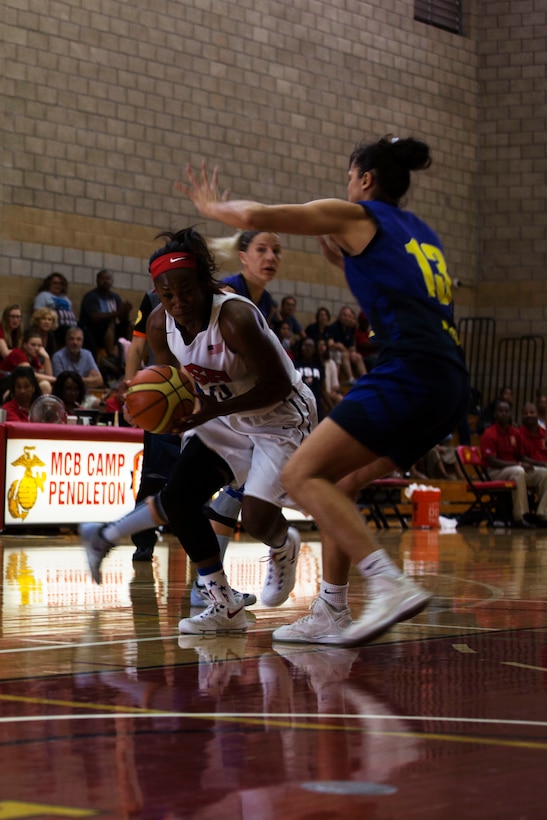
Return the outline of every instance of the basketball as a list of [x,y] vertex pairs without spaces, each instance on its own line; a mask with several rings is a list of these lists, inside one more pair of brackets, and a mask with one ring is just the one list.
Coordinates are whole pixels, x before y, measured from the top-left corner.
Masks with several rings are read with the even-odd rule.
[[139,371],[129,383],[125,398],[126,407],[133,420],[140,428],[153,433],[161,433],[169,430],[172,423],[185,416],[191,415],[195,407],[194,381],[188,372],[182,368],[178,369],[168,365],[153,365]]

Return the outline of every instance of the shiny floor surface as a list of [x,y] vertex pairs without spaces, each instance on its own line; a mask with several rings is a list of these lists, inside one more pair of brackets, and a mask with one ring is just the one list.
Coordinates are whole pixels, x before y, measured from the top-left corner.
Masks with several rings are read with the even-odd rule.
[[[392,529],[380,533],[377,540],[436,596],[427,611],[360,649],[272,643],[271,629],[304,615],[317,592],[320,575],[320,549],[316,533],[303,529],[297,584],[289,601],[275,611],[257,605],[248,611],[249,633],[231,638],[190,638],[177,635],[177,621],[188,613],[191,570],[184,553],[169,536],[157,547],[153,564],[132,564],[129,544],[111,552],[104,564],[104,585],[92,585],[77,536],[5,536],[1,538],[2,582],[0,658],[0,820],[15,818],[222,818],[251,820],[351,818],[382,820],[446,818],[534,819],[547,816],[547,532],[506,533],[472,529],[448,533]],[[264,546],[239,540],[229,546],[228,571],[235,588],[259,592],[266,568]],[[352,577],[350,605],[356,613],[364,600],[363,584]]]

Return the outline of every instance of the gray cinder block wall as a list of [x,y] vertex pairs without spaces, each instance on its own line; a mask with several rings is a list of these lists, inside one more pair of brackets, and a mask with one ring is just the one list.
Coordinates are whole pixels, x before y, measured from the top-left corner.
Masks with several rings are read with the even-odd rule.
[[[191,205],[172,190],[188,159],[196,166],[203,157],[220,166],[222,183],[238,197],[301,202],[320,196],[345,196],[347,157],[356,140],[363,135],[375,138],[387,132],[424,137],[431,145],[435,162],[428,172],[417,175],[407,203],[442,235],[452,274],[465,285],[455,293],[458,315],[493,314],[502,333],[543,332],[545,321],[545,142],[545,5],[539,0],[509,2],[464,2],[463,34],[457,35],[414,20],[414,3],[407,0],[266,2],[258,0],[170,0],[87,3],[75,0],[5,0],[0,9],[3,24],[2,95],[3,165],[0,220],[2,305],[20,301],[27,316],[41,279],[55,269],[66,274],[75,308],[102,266],[113,270],[115,288],[136,305],[149,284],[145,260],[156,245],[153,236],[165,227],[197,224],[209,236],[230,232],[197,216]],[[272,289],[275,295],[296,294],[300,318],[310,321],[317,307],[325,303],[334,314],[351,299],[340,272],[324,263],[312,238],[286,237],[283,268]]]

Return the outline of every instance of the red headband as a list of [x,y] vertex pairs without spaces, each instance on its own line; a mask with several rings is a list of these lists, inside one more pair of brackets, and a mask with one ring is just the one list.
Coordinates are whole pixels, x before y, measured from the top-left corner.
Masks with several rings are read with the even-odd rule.
[[197,261],[194,255],[182,252],[171,252],[160,256],[151,263],[149,269],[154,281],[162,274],[171,270],[184,269],[197,269]]

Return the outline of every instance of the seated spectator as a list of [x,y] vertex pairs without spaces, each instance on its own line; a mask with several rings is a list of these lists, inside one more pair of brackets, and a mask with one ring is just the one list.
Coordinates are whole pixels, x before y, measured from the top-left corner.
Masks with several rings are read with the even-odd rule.
[[76,370],[67,370],[60,372],[57,376],[56,381],[53,387],[52,393],[62,401],[64,405],[68,415],[74,415],[76,410],[83,408],[87,393],[86,387],[82,377]]
[[306,338],[301,340],[295,349],[294,365],[297,371],[301,372],[303,381],[311,390],[315,396],[319,419],[320,420],[324,417],[324,412],[325,376],[324,368],[317,354],[315,342],[311,339]]
[[292,341],[293,336],[291,332],[289,324],[287,322],[283,322],[278,325],[276,330],[276,334],[280,340],[282,345],[290,358],[294,360],[294,355]]
[[2,406],[6,413],[6,421],[29,421],[29,412],[32,405],[42,394],[34,370],[28,365],[19,365],[10,373],[10,386],[7,400]]
[[345,306],[340,310],[338,318],[329,328],[331,336],[329,344],[333,357],[339,368],[339,375],[341,382],[352,383],[360,376],[365,374],[366,370],[362,355],[356,351],[355,341],[357,318],[351,307]]
[[327,343],[331,337],[329,327],[331,320],[331,315],[329,311],[326,307],[321,307],[316,311],[315,318],[315,322],[307,326],[305,330],[305,334],[307,338],[312,338],[316,343],[321,339],[325,340]]
[[517,488],[512,492],[513,512],[513,526],[520,528],[533,528],[534,524],[526,517],[530,515],[527,488],[534,488],[538,497],[536,524],[542,527],[547,526],[547,466],[534,466],[524,452],[523,442],[519,429],[511,424],[512,407],[509,402],[500,398],[495,403],[493,424],[487,428],[481,437],[481,447],[484,463],[492,480],[514,480]]
[[30,322],[30,328],[40,334],[42,341],[42,347],[51,358],[56,351],[57,347],[55,333],[57,326],[57,313],[52,309],[48,307],[42,307],[33,311]]
[[67,328],[77,326],[76,316],[73,311],[71,299],[67,296],[68,284],[66,277],[62,273],[54,272],[45,278],[35,299],[33,305],[34,310],[47,307],[55,311],[57,318],[57,325],[54,331],[55,335],[56,349],[60,349],[64,345]]
[[96,360],[101,350],[108,357],[114,367],[119,358],[119,351],[117,341],[120,336],[128,338],[130,329],[129,322],[129,316],[132,306],[128,301],[124,301],[121,296],[112,290],[113,278],[111,273],[107,270],[103,269],[96,274],[96,288],[84,294],[81,304],[79,326],[84,330],[85,348],[90,350]]
[[339,383],[338,373],[338,369],[335,363],[331,357],[329,348],[326,340],[321,338],[316,342],[318,356],[325,370],[325,390],[323,395],[324,415],[327,415],[333,407],[340,402],[343,396]]
[[520,430],[521,435],[524,460],[529,463],[535,466],[547,466],[547,457],[546,430],[540,425],[539,421],[538,410],[535,404],[531,402],[524,403],[522,414],[522,420]]
[[83,329],[76,327],[67,329],[65,347],[55,353],[52,360],[53,372],[56,376],[65,371],[74,371],[78,372],[88,390],[99,388],[103,386],[103,378],[96,362],[91,352],[83,347],[84,337]]
[[536,391],[536,405],[538,413],[538,421],[539,425],[545,429],[547,429],[547,396],[541,388]]
[[0,328],[0,359],[5,358],[12,349],[21,347],[23,337],[22,310],[18,304],[13,304],[8,306],[3,310]]
[[278,311],[277,319],[274,323],[274,329],[276,329],[284,322],[288,322],[291,333],[291,344],[293,347],[302,338],[304,338],[305,334],[300,323],[295,315],[297,303],[295,297],[291,296],[285,296],[281,301]]
[[122,381],[117,388],[112,388],[104,398],[103,407],[105,413],[112,414],[114,426],[126,426],[130,423],[124,419],[125,403],[125,386]]
[[35,372],[42,394],[50,394],[55,379],[52,369],[51,359],[42,346],[42,339],[39,333],[29,328],[23,335],[23,340],[20,348],[14,348],[0,363],[0,369],[3,376],[10,373],[19,365],[30,365]]
[[429,451],[423,459],[424,472],[428,477],[433,479],[454,480],[466,480],[457,459],[455,447],[448,444],[450,436],[446,441],[437,445]]
[[489,403],[480,413],[476,429],[478,434],[482,434],[486,429],[494,423],[494,411],[498,401],[501,400],[507,401],[512,409],[513,402],[513,389],[509,386],[502,386],[499,391],[498,396],[492,399]]
[[222,278],[221,283],[226,289],[250,299],[258,308],[271,327],[277,315],[276,303],[266,287],[276,276],[281,262],[282,252],[279,234],[270,232],[254,230],[249,230],[236,234],[237,247],[242,272]]

